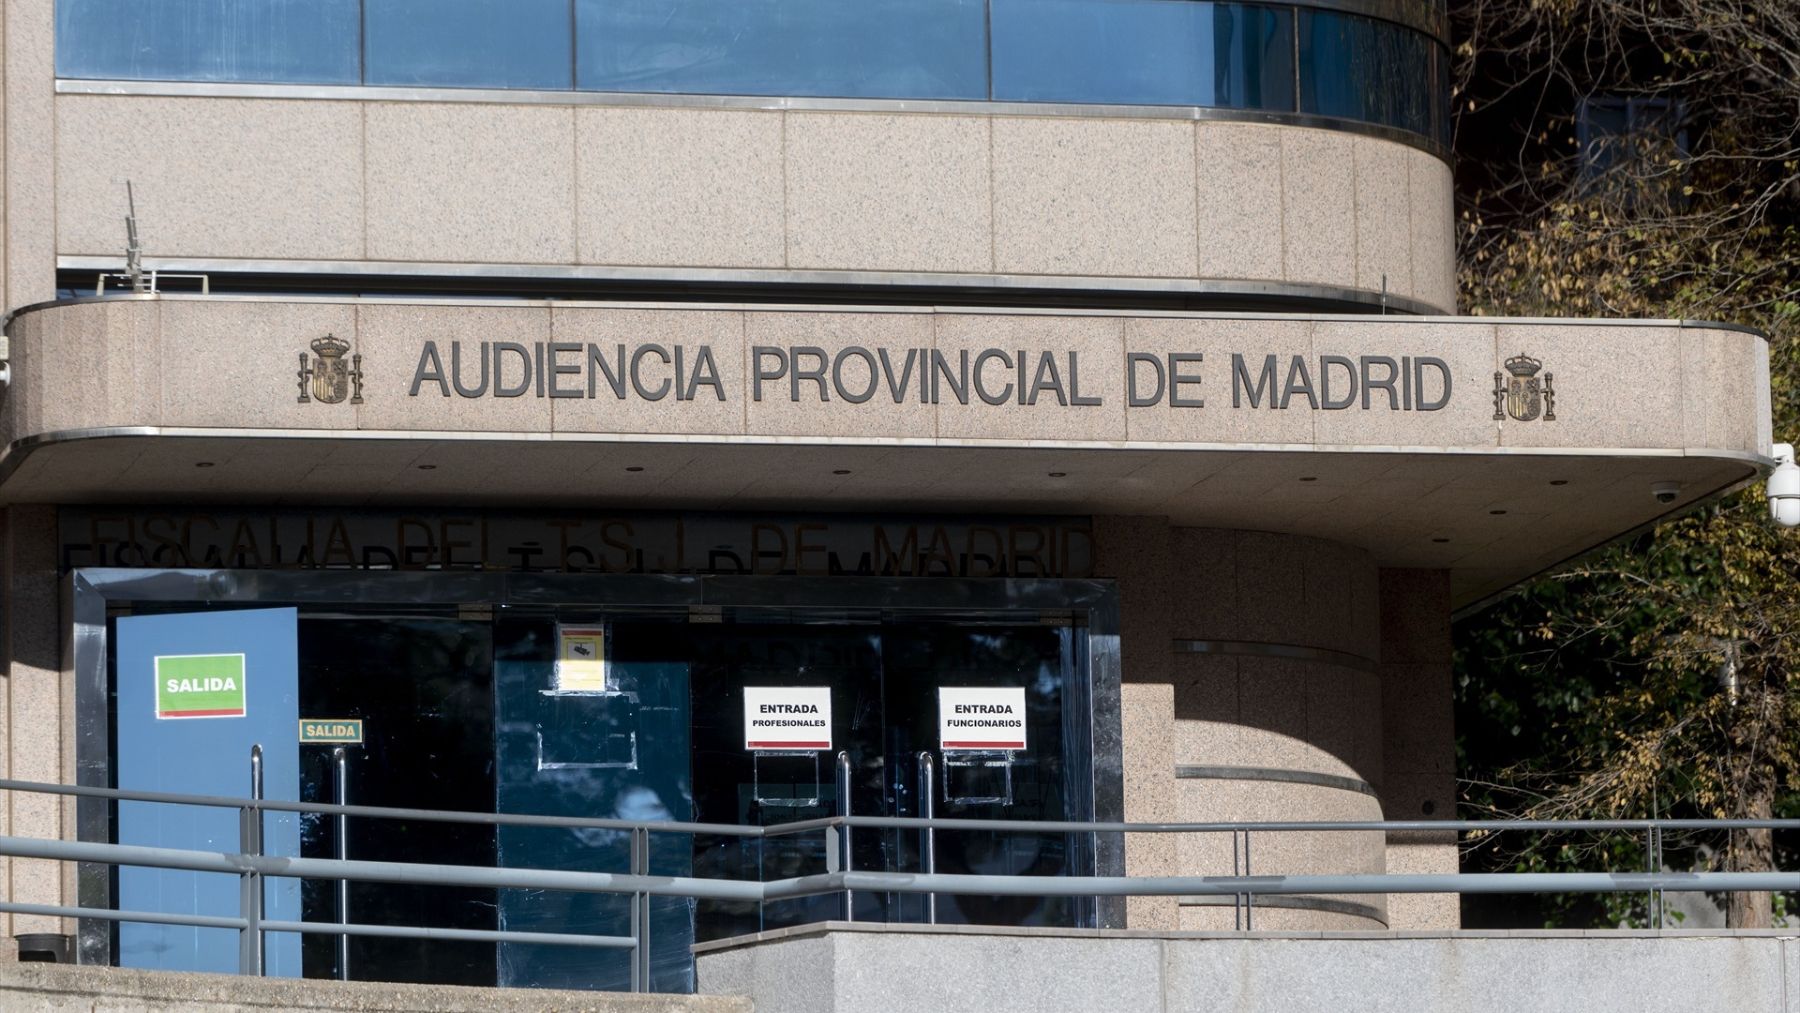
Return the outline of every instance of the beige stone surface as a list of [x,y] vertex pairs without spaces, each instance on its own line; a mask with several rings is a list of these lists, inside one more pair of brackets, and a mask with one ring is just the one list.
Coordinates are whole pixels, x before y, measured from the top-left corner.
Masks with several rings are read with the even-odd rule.
[[[1177,853],[1183,875],[1225,876],[1233,873],[1259,875],[1322,875],[1384,872],[1386,846],[1379,833],[1354,831],[1316,832],[1271,832],[1253,833],[1247,871],[1243,863],[1241,841],[1235,867],[1231,834],[1185,834],[1178,836]],[[1179,780],[1182,820],[1194,822],[1219,821],[1252,822],[1311,820],[1348,822],[1380,819],[1380,808],[1374,799],[1362,793],[1309,784],[1212,778]],[[1281,927],[1314,930],[1337,927],[1326,913],[1290,910]],[[1385,896],[1360,895],[1336,899],[1371,905],[1385,921]],[[1216,912],[1220,909],[1183,907],[1183,928],[1197,927],[1191,919],[1198,911]]]
[[[10,730],[5,737],[8,776],[14,779],[55,783],[64,782],[63,743],[72,730],[73,713],[65,705],[61,650],[63,637],[58,614],[55,509],[43,506],[9,507],[6,518],[6,689]],[[8,832],[23,837],[58,838],[64,834],[64,808],[55,796],[14,792],[6,801]],[[8,863],[7,900],[43,904],[64,904],[62,871],[56,862],[15,858]],[[63,932],[61,920],[37,915],[14,915],[13,932]],[[32,729],[32,735],[16,735],[19,729]]]
[[[1387,928],[1387,923],[1377,919],[1333,910],[1313,910],[1275,906],[1280,902],[1258,896],[1247,917],[1256,932],[1362,932]],[[1180,928],[1184,931],[1227,931],[1241,928],[1230,905],[1191,905],[1182,906]],[[1369,904],[1365,897],[1346,897],[1336,899],[1349,904]]]
[[274,100],[63,95],[56,98],[57,250],[65,254],[121,256],[125,246],[126,180],[131,180],[146,258],[193,257],[359,259],[363,256],[363,106],[350,102],[302,102]]
[[264,978],[63,965],[0,963],[0,1006],[63,1013],[195,1011],[199,1013],[236,1013],[253,1010],[380,1010],[395,1013],[504,1013],[548,1011],[580,1013],[750,1013],[751,999],[733,996],[639,994],[541,989],[515,989],[399,983]]
[[1386,731],[1386,753],[1395,772],[1409,774],[1432,773],[1452,774],[1455,770],[1451,667],[1447,660],[1436,664],[1408,664],[1384,663],[1381,667],[1381,690]]
[[1384,568],[1380,574],[1380,656],[1384,663],[1420,663],[1443,664],[1450,660],[1452,641],[1449,610],[1445,607],[1449,600],[1449,575],[1443,570]]
[[[1173,776],[1174,691],[1168,682],[1127,682],[1120,685],[1124,783],[1124,819],[1134,822],[1171,822],[1181,819],[1176,801],[1177,785]],[[1135,876],[1178,875],[1174,836],[1163,834],[1133,834],[1126,837],[1126,873]],[[1174,898],[1141,897],[1127,901],[1127,924],[1133,928],[1176,928],[1178,918]]]
[[1184,577],[1174,584],[1170,631],[1175,638],[1242,640],[1241,611],[1238,606],[1238,543],[1233,530],[1205,528],[1176,528],[1171,533],[1170,545],[1175,567]]
[[1190,277],[1198,270],[1193,124],[1177,122],[1020,117],[993,120],[994,249],[995,271],[1020,274]]
[[582,107],[575,110],[579,262],[590,264],[686,266],[781,267],[785,261],[782,113],[757,111]]
[[[553,398],[538,395],[536,362],[531,362],[531,383],[523,395],[512,397],[494,396],[500,381],[511,389],[527,378],[518,354],[498,351],[498,343],[516,343],[534,355],[534,345],[551,339],[551,314],[542,307],[398,305],[375,304],[356,308],[357,346],[367,378],[363,405],[301,405],[301,409],[352,409],[356,426],[365,429],[454,431],[548,432],[551,428]],[[446,378],[458,369],[452,342],[461,342],[461,378],[466,390],[479,389],[484,374],[482,362],[483,343],[487,344],[486,393],[479,397],[461,397],[452,381],[448,397],[437,382],[424,383],[416,397],[410,393],[425,339],[435,340]],[[501,364],[497,372],[493,364],[497,356]],[[332,417],[350,414],[333,410]]]
[[[1455,752],[1450,629],[1451,586],[1446,572],[1420,569],[1384,569],[1381,574],[1381,639],[1383,663],[1380,672],[1386,772],[1380,781],[1383,809],[1389,819],[1453,819],[1456,815]],[[1389,834],[1386,857],[1392,873],[1457,871],[1458,853],[1455,834]],[[1448,895],[1397,895],[1390,899],[1391,927],[1403,929],[1457,928],[1460,920],[1458,899]]]
[[[1187,319],[1176,317],[1132,317],[1125,320],[1125,351],[1153,356],[1160,365],[1165,389],[1157,404],[1126,409],[1128,436],[1132,441],[1223,443],[1305,444],[1313,442],[1314,413],[1274,408],[1293,357],[1311,355],[1313,322],[1304,320]],[[1146,399],[1156,392],[1157,374],[1153,366],[1139,362],[1135,382],[1138,395]],[[1251,399],[1258,390],[1268,355],[1277,358],[1277,373],[1273,388],[1264,390],[1256,408]],[[1176,392],[1168,389],[1169,377],[1178,367],[1184,374],[1201,376],[1199,384],[1183,383]],[[1199,362],[1171,362],[1171,354],[1199,354]],[[1184,400],[1199,399],[1204,406],[1176,406],[1175,394]]]
[[[1377,290],[1386,272],[1390,290],[1446,309],[1454,300],[1449,169],[1430,155],[1390,141],[1269,124],[1065,117],[962,116],[945,114],[554,106],[490,103],[369,103],[99,95],[23,96],[14,89],[13,136],[8,261],[117,254],[121,180],[128,170],[138,180],[149,255],[719,268],[779,268],[1293,281]],[[21,3],[8,16],[29,27],[44,16]],[[53,122],[54,144],[44,144],[32,124]],[[26,32],[25,58],[47,58]]]
[[1357,234],[1355,148],[1351,135],[1327,130],[1295,130],[1282,133],[1283,183],[1284,278],[1292,282],[1329,284],[1356,278]]
[[161,420],[161,356],[159,346],[159,304],[146,301],[127,301],[73,306],[66,313],[43,315],[34,327],[24,329],[12,350],[15,368],[31,370],[36,362],[54,363],[42,371],[42,382],[8,392],[26,432],[52,432],[95,425],[117,426],[155,424]]
[[[1472,320],[1453,322],[1421,321],[1402,328],[1347,327],[1327,320],[1313,325],[1314,356],[1336,355],[1350,360],[1357,373],[1359,399],[1348,409],[1315,413],[1315,440],[1322,444],[1479,446],[1496,444],[1500,426],[1481,408],[1483,395],[1488,395],[1491,408],[1494,327]],[[1412,394],[1416,406],[1421,396],[1441,397],[1440,373],[1433,367],[1416,365],[1421,357],[1442,359],[1451,372],[1451,401],[1437,411],[1405,410],[1404,387],[1391,397],[1385,389],[1371,388],[1361,382],[1365,372],[1372,379],[1386,379],[1390,375],[1386,364],[1371,361],[1365,370],[1362,357],[1412,358],[1415,364]],[[1346,374],[1342,367],[1325,367],[1334,381]]]
[[[747,314],[745,341],[747,359],[737,396],[746,412],[746,432],[753,434],[782,435],[856,435],[929,439],[937,436],[937,413],[933,405],[919,402],[920,374],[916,357],[910,385],[903,389],[904,401],[897,402],[884,374],[871,377],[866,360],[856,355],[842,356],[842,387],[858,398],[873,384],[874,390],[865,402],[848,403],[840,398],[832,376],[841,352],[850,347],[887,348],[896,388],[903,370],[907,351],[933,347],[932,315],[920,313],[865,313],[760,312]],[[797,347],[820,348],[826,357],[824,389],[814,380],[793,380],[792,355],[785,378],[764,382],[761,400],[755,400],[751,378],[756,367],[754,349],[760,346],[787,350]],[[805,352],[797,357],[809,373],[820,365],[819,355]],[[773,371],[775,358],[769,357],[766,368]]]
[[[939,433],[971,438],[1087,441],[1125,439],[1121,319],[1101,316],[1060,317],[989,314],[940,314],[935,317],[936,347],[954,362],[966,350],[972,363],[968,404],[961,404],[945,390],[938,404]],[[989,358],[980,372],[988,397],[999,398],[1009,388],[1012,394],[1001,404],[988,404],[977,389],[975,365],[987,348],[1005,351],[1007,359]],[[1067,405],[1050,389],[1035,390],[1041,377],[1046,384],[1059,377]],[[1027,368],[1018,369],[1018,351],[1027,350]],[[1076,397],[1101,399],[1098,405],[1077,405]],[[1051,364],[1045,364],[1043,353],[1051,353]],[[1071,367],[1070,352],[1078,357]]]
[[1411,227],[1412,291],[1416,298],[1449,314],[1457,310],[1455,274],[1456,264],[1456,239],[1453,182],[1450,168],[1441,160],[1426,152],[1408,149]]
[[787,204],[788,265],[795,268],[953,272],[987,272],[993,264],[989,120],[979,117],[793,112],[786,115],[785,164]]
[[1242,722],[1238,657],[1174,652],[1172,669],[1174,720],[1173,762],[1177,764],[1222,765],[1242,765],[1250,762],[1242,758],[1245,731]]
[[233,428],[349,429],[355,426],[355,410],[350,404],[299,403],[298,358],[304,352],[311,360],[310,342],[329,333],[348,341],[356,332],[356,309],[347,303],[216,302],[176,300],[161,304],[162,420],[164,425]]
[[1579,446],[1633,448],[1682,446],[1684,440],[1681,338],[1679,328],[1646,326],[1581,328],[1576,325],[1543,325],[1528,327],[1516,325],[1500,330],[1492,371],[1505,374],[1504,361],[1524,353],[1543,363],[1538,376],[1556,376],[1555,422],[1541,417],[1524,423],[1508,417],[1499,423],[1503,447]]
[[[552,424],[556,432],[616,432],[741,434],[745,428],[746,402],[741,380],[745,355],[745,325],[743,313],[716,311],[663,312],[631,309],[553,309],[551,341],[578,345],[580,350],[558,354],[559,366],[582,366],[578,373],[564,376],[558,386],[563,391],[577,390],[584,396],[551,398]],[[626,397],[620,399],[600,371],[589,368],[587,347],[595,344],[626,386]],[[652,343],[665,348],[669,361],[653,351],[640,354],[637,349]],[[659,400],[650,400],[638,390],[639,382],[650,396],[660,392],[665,381],[671,386]],[[677,347],[683,352],[679,384],[673,359]],[[709,352],[717,373],[704,369],[703,348]],[[639,363],[637,384],[630,378],[634,358]],[[619,368],[619,345],[625,346],[624,368]],[[715,375],[720,386],[697,382]],[[590,385],[596,396],[586,397]]]
[[[1387,871],[1391,874],[1453,874],[1459,872],[1454,833],[1405,835],[1400,840],[1390,839],[1386,853]],[[1455,894],[1391,894],[1387,898],[1390,929],[1407,931],[1452,931],[1461,928],[1460,910],[1461,898]]]
[[1768,417],[1766,412],[1745,413],[1740,407],[1769,397],[1767,372],[1755,367],[1767,361],[1756,354],[1763,337],[1731,330],[1684,327],[1679,332],[1684,429],[1683,442],[1684,447],[1756,446],[1763,437],[1758,424]]
[[575,262],[574,111],[571,107],[412,103],[366,103],[367,258],[378,260],[564,264]]
[[1114,581],[1120,601],[1120,624],[1122,679],[1128,682],[1168,682],[1171,658],[1165,647],[1170,635],[1175,589],[1186,583],[1174,565],[1172,531],[1165,518],[1153,516],[1100,516],[1092,518],[1094,573]]
[[55,291],[55,228],[56,214],[53,92],[55,3],[51,0],[12,0],[0,7],[0,83],[4,84],[5,100],[0,115],[0,129],[4,130],[5,165],[0,184],[0,277],[0,295],[7,309],[52,298]]
[[1414,149],[1390,141],[1358,136],[1353,139],[1355,182],[1356,286],[1369,291],[1381,292],[1385,281],[1387,292],[1399,295],[1413,295],[1412,270],[1411,195],[1409,181],[1409,157]]
[[1201,121],[1196,124],[1196,190],[1198,229],[1197,275],[1204,278],[1274,279],[1284,277],[1281,214],[1283,201],[1281,139],[1286,128],[1267,125]]

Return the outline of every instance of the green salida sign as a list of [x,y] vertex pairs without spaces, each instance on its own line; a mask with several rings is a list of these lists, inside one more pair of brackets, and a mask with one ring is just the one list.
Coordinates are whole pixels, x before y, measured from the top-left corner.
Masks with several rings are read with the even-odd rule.
[[245,654],[233,654],[156,656],[154,660],[156,684],[156,718],[161,719],[244,717],[246,710]]

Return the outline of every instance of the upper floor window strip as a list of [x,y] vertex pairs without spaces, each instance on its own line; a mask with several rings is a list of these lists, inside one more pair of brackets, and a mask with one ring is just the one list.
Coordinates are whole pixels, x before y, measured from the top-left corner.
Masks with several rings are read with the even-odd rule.
[[594,92],[1193,106],[1327,116],[1391,127],[1442,143],[1448,132],[1444,46],[1424,32],[1390,20],[1308,5],[1169,0],[265,0],[57,0],[57,77],[75,79],[589,91]]

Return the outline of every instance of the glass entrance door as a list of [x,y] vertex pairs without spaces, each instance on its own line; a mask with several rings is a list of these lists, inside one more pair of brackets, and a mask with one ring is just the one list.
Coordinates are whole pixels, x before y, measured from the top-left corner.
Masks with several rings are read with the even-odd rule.
[[[173,574],[160,598],[118,597],[138,613],[219,612],[283,602],[295,609],[298,717],[362,720],[365,740],[349,748],[349,802],[360,805],[762,827],[836,814],[895,817],[938,817],[1082,820],[1114,806],[1115,741],[1101,733],[1091,681],[1117,678],[1106,643],[1084,623],[1110,620],[1108,589],[1088,584],[941,581],[750,582],[600,577],[535,584],[517,577],[459,578],[452,594],[404,596],[413,575],[265,575],[243,585]],[[306,920],[607,935],[631,932],[631,899],[623,895],[352,884],[347,906],[328,882],[306,882],[300,890]],[[621,827],[463,823],[360,817],[348,821],[348,858],[620,873],[633,865],[632,836]],[[516,942],[432,942],[356,937],[349,942],[349,977],[548,987],[625,988],[632,978],[629,951]],[[651,897],[648,986],[660,992],[693,990],[692,943],[846,916],[842,894],[759,904]],[[649,874],[766,881],[823,873],[829,866],[822,832],[770,839],[667,830],[650,833]],[[1080,835],[944,830],[934,836],[937,873],[1088,874],[1097,867],[1091,843]],[[1093,905],[1057,899],[856,892],[853,914],[859,921],[1094,925]],[[828,743],[752,741],[746,737],[746,690],[820,693],[830,706]],[[1012,695],[1022,719],[1017,743],[943,742],[940,699],[945,690]],[[129,617],[104,619],[78,644],[83,722],[105,729],[112,720],[112,686],[131,666],[87,650]],[[913,873],[927,867],[919,829],[861,827],[851,833],[853,869]],[[298,743],[299,769],[282,775],[306,801],[332,801],[337,780],[329,744]],[[300,943],[302,974],[329,977],[345,972],[334,938],[310,934]],[[339,855],[334,817],[304,816],[299,851],[310,858]],[[565,665],[571,645],[603,645],[602,675]],[[82,924],[84,952],[109,953],[111,924],[91,919]],[[106,840],[106,812],[83,809],[83,834]],[[292,716],[261,733],[265,746],[295,735]],[[245,589],[244,600],[196,601],[209,588]],[[848,791],[839,788],[839,756],[848,766]],[[132,596],[152,585],[120,577]]]
[[[492,639],[488,623],[421,615],[304,614],[299,621],[300,713],[310,718],[363,719],[365,742],[347,747],[348,802],[366,806],[452,810],[487,808],[494,794]],[[343,952],[334,936],[313,933],[302,938],[304,975],[313,977],[487,985],[495,984],[495,947],[492,943],[350,936]],[[335,882],[305,880],[303,898],[306,920],[492,930],[495,924],[495,890],[353,881],[347,888],[348,911],[340,911]],[[347,859],[491,867],[495,861],[495,829],[479,824],[391,819],[351,819],[346,825]],[[306,801],[334,802],[336,780],[331,745],[300,745],[301,793]],[[307,814],[302,823],[302,855],[338,858],[336,818]],[[349,968],[340,968],[340,952],[348,954]]]
[[[766,826],[846,812],[866,816],[920,816],[926,812],[921,793],[930,791],[935,816],[974,819],[1062,820],[1086,815],[1070,801],[1085,794],[1081,767],[1067,763],[1068,684],[1079,675],[1073,627],[891,620],[864,623],[687,625],[679,635],[690,658],[694,819]],[[1091,853],[1066,835],[944,830],[935,839],[936,872],[1059,875],[1091,867]],[[830,749],[783,751],[751,748],[745,733],[745,689],[757,687],[821,687],[830,692],[833,734]],[[1021,691],[1025,707],[1025,745],[1022,749],[945,750],[939,739],[939,690],[946,686]],[[771,880],[816,873],[827,867],[822,834],[773,838],[713,838],[695,842],[695,876]],[[821,896],[757,906],[700,904],[695,929],[699,941],[846,916],[843,897]],[[1088,916],[1085,906],[1057,898],[947,896],[936,899],[939,922],[1021,925],[1076,925]],[[853,868],[872,871],[923,871],[923,835],[916,830],[861,828],[851,834]],[[927,920],[929,900],[921,895],[855,893],[855,919],[890,922]],[[919,753],[932,756],[933,780],[921,782]],[[840,797],[840,761],[848,764],[848,801]]]

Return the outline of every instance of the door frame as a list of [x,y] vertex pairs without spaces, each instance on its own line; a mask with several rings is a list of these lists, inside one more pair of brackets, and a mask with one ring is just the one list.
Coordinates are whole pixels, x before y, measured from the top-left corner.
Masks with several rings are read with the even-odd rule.
[[[788,608],[802,610],[1008,616],[1028,612],[1085,627],[1087,645],[1085,699],[1065,702],[1088,713],[1090,813],[1099,822],[1123,820],[1119,615],[1115,582],[1101,579],[749,576],[451,571],[169,569],[96,567],[71,570],[64,582],[64,614],[72,618],[69,660],[73,670],[77,784],[113,788],[109,615],[127,614],[132,603],[191,603],[195,605],[292,605],[305,608],[336,605],[600,607],[607,608]],[[112,841],[114,806],[107,799],[79,798],[76,819],[78,840]],[[114,923],[81,918],[77,942],[78,964],[109,964]],[[77,870],[79,904],[100,909],[114,906],[112,877],[108,866],[83,862]],[[1120,833],[1096,834],[1096,874],[1123,875],[1125,853]],[[1098,913],[1099,927],[1123,927],[1123,899],[1101,898]]]

